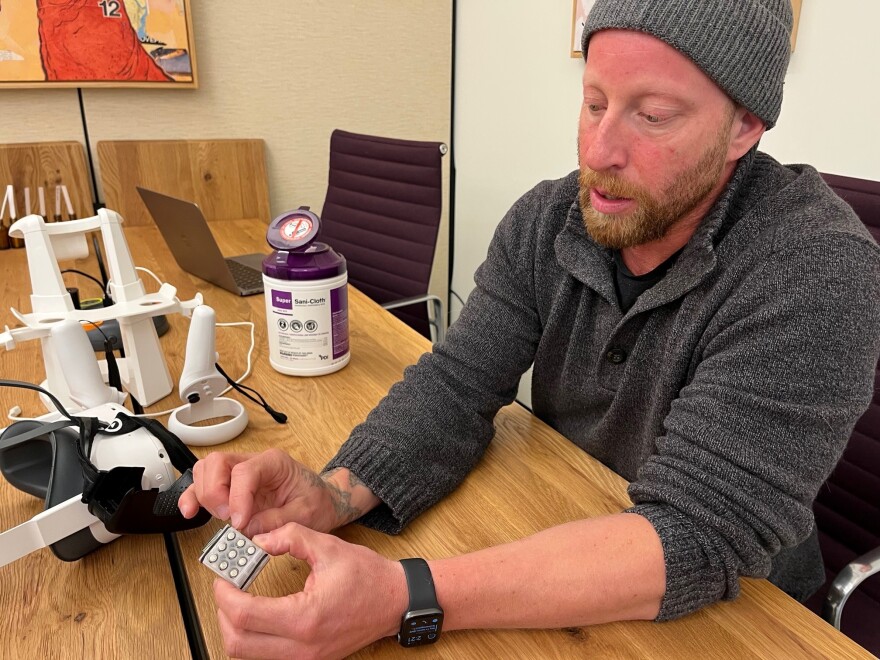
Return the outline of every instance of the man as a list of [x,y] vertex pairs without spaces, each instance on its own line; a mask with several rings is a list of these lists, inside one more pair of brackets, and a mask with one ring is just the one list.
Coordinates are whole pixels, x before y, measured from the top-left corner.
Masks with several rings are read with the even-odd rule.
[[[354,520],[393,533],[460,484],[492,438],[492,418],[514,396],[519,376],[533,362],[534,413],[631,482],[632,509],[615,515],[569,523],[509,544],[429,563],[446,631],[462,628],[559,627],[626,619],[670,619],[738,594],[740,576],[767,576],[791,594],[804,599],[824,580],[810,506],[872,394],[874,365],[880,348],[880,251],[851,210],[806,166],[784,167],[755,148],[779,115],[792,19],[788,0],[598,0],[584,27],[584,96],[579,125],[579,172],[540,184],[517,202],[499,226],[468,302],[445,342],[420,361],[352,434],[320,478],[279,451],[253,456],[215,454],[196,465],[194,486],[180,499],[181,511],[192,516],[198,503],[250,534],[271,554],[290,552],[314,567],[304,592],[279,599],[256,598],[219,583],[214,590],[229,654],[251,658],[303,653],[340,656],[397,631],[409,597],[403,566],[323,533]],[[538,557],[545,568],[539,580],[521,581]]]

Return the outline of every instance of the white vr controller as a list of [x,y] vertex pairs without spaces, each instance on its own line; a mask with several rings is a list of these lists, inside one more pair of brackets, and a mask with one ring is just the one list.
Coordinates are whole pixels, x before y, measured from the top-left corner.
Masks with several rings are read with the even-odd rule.
[[66,319],[55,324],[51,329],[50,334],[57,353],[56,357],[69,388],[71,401],[85,409],[94,408],[106,403],[123,404],[126,394],[106,384],[102,377],[98,362],[86,332],[79,322],[72,319]]
[[[219,396],[228,383],[216,368],[215,335],[215,312],[210,306],[201,305],[193,309],[187,340],[184,368],[179,381],[179,394],[184,405],[172,411],[167,424],[168,429],[188,445],[203,446],[219,444],[236,438],[247,426],[248,416],[244,406],[236,400]],[[70,391],[70,399],[85,409],[97,407],[105,403],[122,403],[127,395],[105,384],[86,333],[78,322],[68,319],[56,324],[51,331],[54,346],[63,347],[57,357]],[[208,425],[198,425],[213,418],[224,420]]]
[[[193,310],[187,341],[184,368],[179,380],[179,396],[186,404],[171,413],[167,427],[187,445],[202,446],[220,444],[238,436],[247,426],[248,416],[244,406],[236,400],[219,396],[228,383],[216,368],[217,355],[215,351],[215,311],[207,305],[200,305]],[[199,422],[219,418],[225,420],[206,426],[196,426]]]

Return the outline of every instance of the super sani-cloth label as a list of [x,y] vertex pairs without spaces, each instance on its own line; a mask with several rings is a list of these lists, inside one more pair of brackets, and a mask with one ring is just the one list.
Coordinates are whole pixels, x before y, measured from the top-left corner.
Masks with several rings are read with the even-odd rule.
[[318,368],[331,365],[349,352],[347,286],[343,285],[338,288],[301,292],[270,289],[271,306],[268,320],[270,324],[269,333],[273,357],[281,363],[293,368]]

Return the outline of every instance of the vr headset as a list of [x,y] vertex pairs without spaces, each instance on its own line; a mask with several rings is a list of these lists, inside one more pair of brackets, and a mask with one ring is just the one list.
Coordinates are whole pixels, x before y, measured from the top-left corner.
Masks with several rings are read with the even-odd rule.
[[[28,420],[13,423],[0,434],[0,472],[11,485],[45,501],[45,510],[30,520],[0,534],[0,567],[47,545],[63,561],[75,561],[124,534],[177,532],[198,527],[210,521],[210,513],[203,508],[191,519],[183,518],[177,506],[178,498],[192,482],[191,468],[198,459],[178,438],[156,421],[132,416],[125,408],[110,402],[70,415],[53,395],[30,383],[0,380],[0,385],[37,390],[50,398],[60,413],[53,421]],[[172,467],[182,474],[175,478]]]

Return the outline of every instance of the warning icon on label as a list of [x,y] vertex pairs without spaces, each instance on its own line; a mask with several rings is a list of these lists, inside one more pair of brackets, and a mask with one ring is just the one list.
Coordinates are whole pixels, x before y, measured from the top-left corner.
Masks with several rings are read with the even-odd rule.
[[282,318],[278,320],[277,325],[281,331],[285,331],[288,327],[288,323],[286,319]]
[[306,331],[310,332],[314,332],[317,330],[318,326],[317,322],[313,320],[310,320],[306,321],[305,326]]

